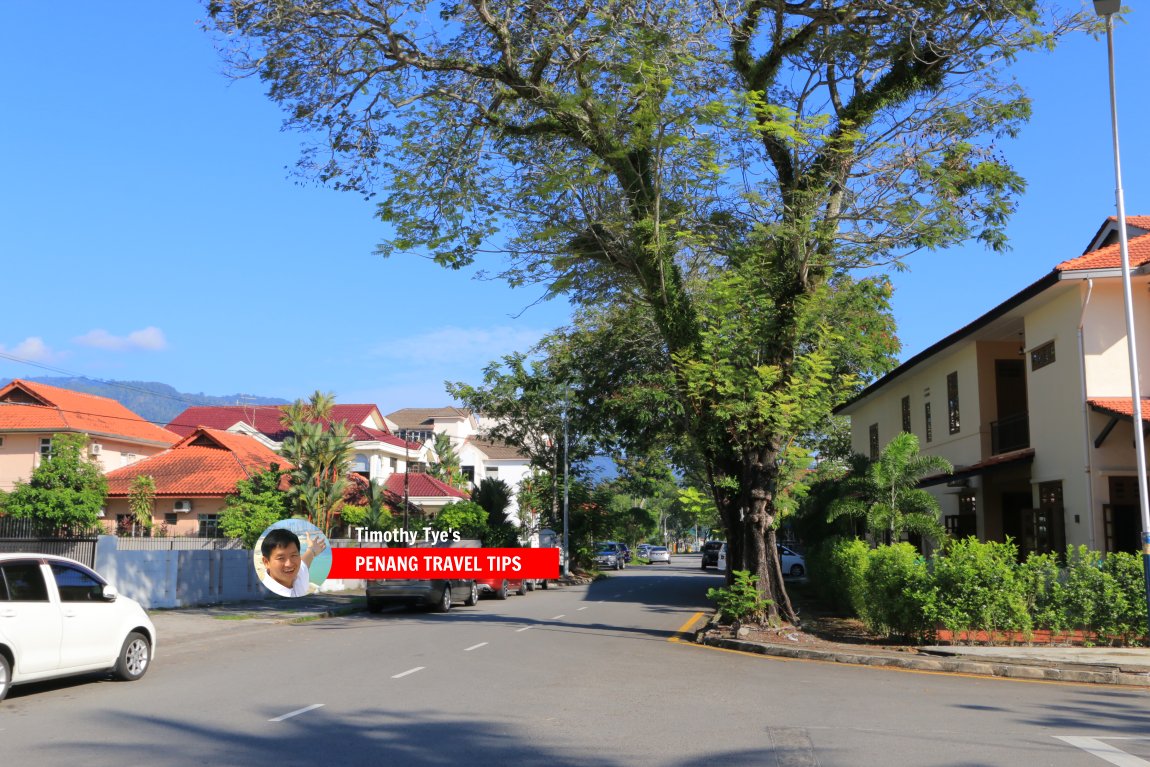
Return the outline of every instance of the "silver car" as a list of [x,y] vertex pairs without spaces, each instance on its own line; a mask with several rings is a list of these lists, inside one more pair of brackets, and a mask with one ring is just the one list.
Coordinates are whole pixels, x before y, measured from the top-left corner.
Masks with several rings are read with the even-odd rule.
[[652,547],[649,551],[648,558],[651,563],[664,562],[670,565],[671,557],[669,550],[665,547]]

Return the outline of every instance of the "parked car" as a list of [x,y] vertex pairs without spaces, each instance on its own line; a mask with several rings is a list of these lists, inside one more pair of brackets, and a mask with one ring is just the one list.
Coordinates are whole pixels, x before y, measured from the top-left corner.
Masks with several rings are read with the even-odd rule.
[[121,595],[96,572],[74,560],[59,556],[23,553],[0,554],[0,701],[13,685],[57,677],[109,670],[120,680],[133,681],[143,677],[154,658],[157,644],[155,627],[139,603]]
[[704,543],[701,551],[702,569],[718,565],[719,553],[724,544],[724,541],[710,540]]
[[[801,577],[806,573],[804,557],[785,546],[779,544],[778,548],[781,569],[784,576]],[[718,557],[717,569],[724,572],[727,568],[727,553],[725,542],[721,547]]]
[[518,579],[494,578],[492,579],[477,579],[475,583],[481,595],[489,594],[500,600],[506,599],[509,593],[513,592],[518,595],[525,595],[528,590],[534,587],[525,579]]
[[596,550],[595,558],[595,562],[597,566],[602,568],[620,570],[625,567],[625,563],[620,553],[615,548],[600,548]]
[[651,563],[660,562],[665,562],[670,565],[671,558],[669,550],[665,547],[658,546],[660,547],[652,547],[649,552],[648,558]]
[[801,577],[806,574],[805,559],[802,555],[785,546],[780,544],[778,548],[782,573],[794,577]]
[[597,552],[608,550],[616,554],[617,564],[614,569],[624,569],[628,560],[628,554],[627,547],[622,543],[610,541],[600,542],[595,544]]
[[473,606],[479,602],[479,588],[474,580],[406,579],[372,579],[367,581],[365,591],[368,612],[378,613],[388,604],[402,604],[413,607],[418,606],[429,607],[438,612],[448,612],[454,604],[461,603],[467,606]]
[[644,543],[637,546],[636,552],[639,557],[644,559],[648,558],[649,551],[652,545]]

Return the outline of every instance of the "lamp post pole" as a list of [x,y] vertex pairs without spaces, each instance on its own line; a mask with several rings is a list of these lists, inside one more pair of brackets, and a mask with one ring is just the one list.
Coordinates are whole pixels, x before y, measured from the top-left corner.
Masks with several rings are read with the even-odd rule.
[[563,573],[564,577],[570,576],[569,561],[569,471],[568,450],[569,446],[568,425],[568,390],[565,385],[563,408],[563,475],[564,479],[563,514]]
[[1132,410],[1142,530],[1141,536],[1145,586],[1147,601],[1148,629],[1150,627],[1150,496],[1148,492],[1145,442],[1144,438],[1138,362],[1126,220],[1120,157],[1113,38],[1113,15],[1120,10],[1121,0],[1094,0],[1095,12],[1105,18],[1107,46],[1111,120],[1116,189],[1116,199],[1121,267],[1131,386]]

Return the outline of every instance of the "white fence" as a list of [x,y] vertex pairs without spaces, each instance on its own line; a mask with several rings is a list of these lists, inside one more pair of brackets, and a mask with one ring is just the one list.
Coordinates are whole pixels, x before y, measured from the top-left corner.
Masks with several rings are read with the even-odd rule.
[[[106,535],[98,537],[94,568],[121,593],[139,602],[146,608],[167,608],[266,599],[272,595],[260,582],[253,567],[253,551],[241,548],[220,548],[215,545],[197,545],[194,541],[217,541],[221,539],[204,539],[176,538],[151,540],[181,542],[163,549],[150,545],[146,548],[126,541],[143,540]],[[329,580],[320,587],[323,592],[332,592],[363,587],[363,581]],[[332,541],[333,547],[338,547],[342,542]]]

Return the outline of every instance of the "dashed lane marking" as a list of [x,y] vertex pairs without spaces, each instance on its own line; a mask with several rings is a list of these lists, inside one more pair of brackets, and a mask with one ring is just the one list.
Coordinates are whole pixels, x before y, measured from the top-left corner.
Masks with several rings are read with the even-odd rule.
[[565,617],[565,614],[561,614],[556,616],[550,619],[552,620],[557,620],[561,619]]
[[530,629],[534,627],[531,626],[526,626],[515,630],[518,634],[518,632],[522,632]]
[[324,706],[326,704],[312,704],[312,705],[302,708],[268,720],[270,722],[280,722]]
[[391,679],[397,679],[413,674],[426,668],[422,666],[419,666],[400,673],[392,676]]
[[579,611],[580,611],[588,609],[588,607],[587,606],[583,606],[576,609]]
[[488,642],[482,642],[469,647],[464,649],[465,653],[482,647],[488,645]]

